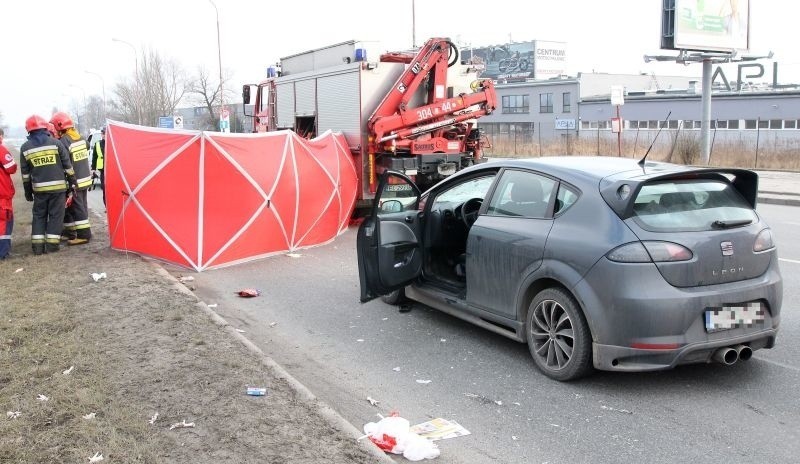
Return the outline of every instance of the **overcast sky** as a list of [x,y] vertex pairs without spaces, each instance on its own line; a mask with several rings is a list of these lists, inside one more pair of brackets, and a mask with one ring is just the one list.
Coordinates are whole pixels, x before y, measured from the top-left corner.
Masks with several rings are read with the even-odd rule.
[[[151,46],[166,56],[175,58],[189,73],[204,65],[212,75],[218,75],[215,7],[207,0],[75,0],[71,2],[45,0],[1,2],[0,46],[3,50],[0,89],[0,109],[8,126],[20,126],[32,112],[48,117],[54,105],[65,108],[89,95],[102,95],[102,81],[109,100],[114,82],[131,74],[135,65],[133,48],[112,39],[127,41],[138,50]],[[433,36],[444,36],[476,47],[513,41],[546,40],[567,42],[567,73],[588,72],[630,73],[651,72],[661,75],[701,75],[701,65],[684,66],[671,63],[643,63],[643,54],[667,54],[659,49],[661,0],[560,0],[556,1],[480,0],[416,0],[416,36],[418,44]],[[378,41],[381,50],[407,49],[412,43],[412,0],[274,1],[218,0],[223,69],[232,76],[231,87],[236,89],[245,82],[256,82],[264,76],[266,67],[280,57],[347,40]],[[800,54],[797,50],[796,31],[800,8],[797,2],[753,0],[751,8],[751,53],[775,52],[781,83],[800,82]],[[736,65],[725,65],[724,70],[731,81],[736,77]],[[771,81],[771,62],[763,61],[770,65],[765,77]]]

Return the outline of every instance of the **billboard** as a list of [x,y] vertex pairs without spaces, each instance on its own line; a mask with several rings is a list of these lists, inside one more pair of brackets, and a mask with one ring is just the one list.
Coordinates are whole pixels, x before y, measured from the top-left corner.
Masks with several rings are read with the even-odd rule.
[[749,50],[750,0],[665,0],[662,15],[662,48],[682,50],[713,51],[725,52]]
[[497,80],[545,79],[564,74],[566,61],[565,43],[561,42],[535,41],[517,42],[478,48],[462,48],[462,60],[484,67],[479,77]]

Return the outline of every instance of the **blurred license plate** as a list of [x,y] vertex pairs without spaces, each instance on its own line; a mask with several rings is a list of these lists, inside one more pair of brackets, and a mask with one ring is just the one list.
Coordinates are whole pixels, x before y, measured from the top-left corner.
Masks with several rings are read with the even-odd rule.
[[385,190],[390,192],[405,191],[409,191],[413,188],[408,184],[391,184],[386,186]]
[[705,324],[707,332],[712,332],[724,330],[728,330],[742,327],[747,328],[754,327],[763,324],[765,316],[765,309],[762,303],[755,302],[738,305],[730,305],[712,308],[705,312]]

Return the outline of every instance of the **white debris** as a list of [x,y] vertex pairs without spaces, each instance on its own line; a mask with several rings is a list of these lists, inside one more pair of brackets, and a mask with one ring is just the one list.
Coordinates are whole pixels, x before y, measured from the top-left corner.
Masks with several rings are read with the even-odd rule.
[[503,404],[503,402],[499,400],[496,400],[493,402],[499,406],[502,406]]
[[513,441],[517,441],[518,439],[518,437],[517,436],[513,436],[511,437]]
[[401,368],[399,367],[394,367],[392,370],[396,372],[400,372]]
[[440,341],[441,342],[443,343],[447,341],[445,338],[441,338]]
[[15,273],[18,273],[23,271],[25,269],[23,268],[19,268],[15,270]]
[[7,414],[7,418],[12,420],[17,418],[21,416],[21,412],[19,411],[8,411]]
[[375,406],[379,404],[379,401],[375,400],[369,396],[366,398],[369,403],[373,406]]
[[37,400],[44,402],[48,401],[49,399],[50,398],[42,394],[40,394],[37,396]]
[[186,282],[190,282],[195,280],[193,276],[183,276],[179,278],[180,282],[184,283]]
[[601,409],[611,411],[613,411],[625,414],[633,414],[633,412],[625,409],[618,409],[611,407],[603,405],[601,405]]
[[366,340],[362,339],[358,339],[355,341],[359,342],[363,342]]
[[93,412],[82,416],[82,418],[88,420],[92,420],[96,417],[96,413]]
[[173,424],[170,426],[169,430],[172,430],[176,428],[191,428],[195,427],[195,423],[193,422],[187,423],[185,419],[182,422]]
[[388,320],[388,318],[386,317],[381,319],[384,321]]
[[70,367],[62,372],[63,375],[68,375],[73,371],[74,367],[75,366],[70,366]]
[[96,452],[94,456],[88,458],[90,463],[93,463],[103,461],[104,459],[103,455],[98,452]]
[[95,283],[102,279],[106,279],[107,278],[107,274],[104,272],[100,272],[102,273],[92,273],[91,276]]
[[521,406],[522,405],[518,402],[514,402],[513,404],[517,406]]
[[245,330],[239,329],[238,328],[234,330],[237,330],[235,331],[241,333],[245,333]]
[[419,384],[428,384],[432,382],[431,380],[426,380],[418,379],[415,381]]
[[276,326],[277,324],[277,322],[272,322],[269,324],[269,328],[270,326],[271,328]]
[[289,253],[285,256],[292,258],[298,258],[302,256],[301,254],[297,253]]
[[553,427],[560,427],[560,425],[552,423],[548,424]]
[[217,308],[218,306],[219,305],[215,303],[213,304],[207,304],[208,308]]
[[159,415],[159,414],[157,411],[148,421],[148,423],[152,425],[153,424],[155,423]]

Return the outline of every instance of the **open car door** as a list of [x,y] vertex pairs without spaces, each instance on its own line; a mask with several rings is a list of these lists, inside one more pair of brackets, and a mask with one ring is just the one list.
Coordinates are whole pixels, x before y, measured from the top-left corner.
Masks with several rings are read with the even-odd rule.
[[422,248],[420,242],[422,213],[418,208],[421,192],[411,179],[402,173],[387,170],[382,175],[376,193],[371,213],[360,225],[357,237],[358,266],[361,291],[360,300],[363,303],[401,288],[410,283],[420,275],[422,267]]

